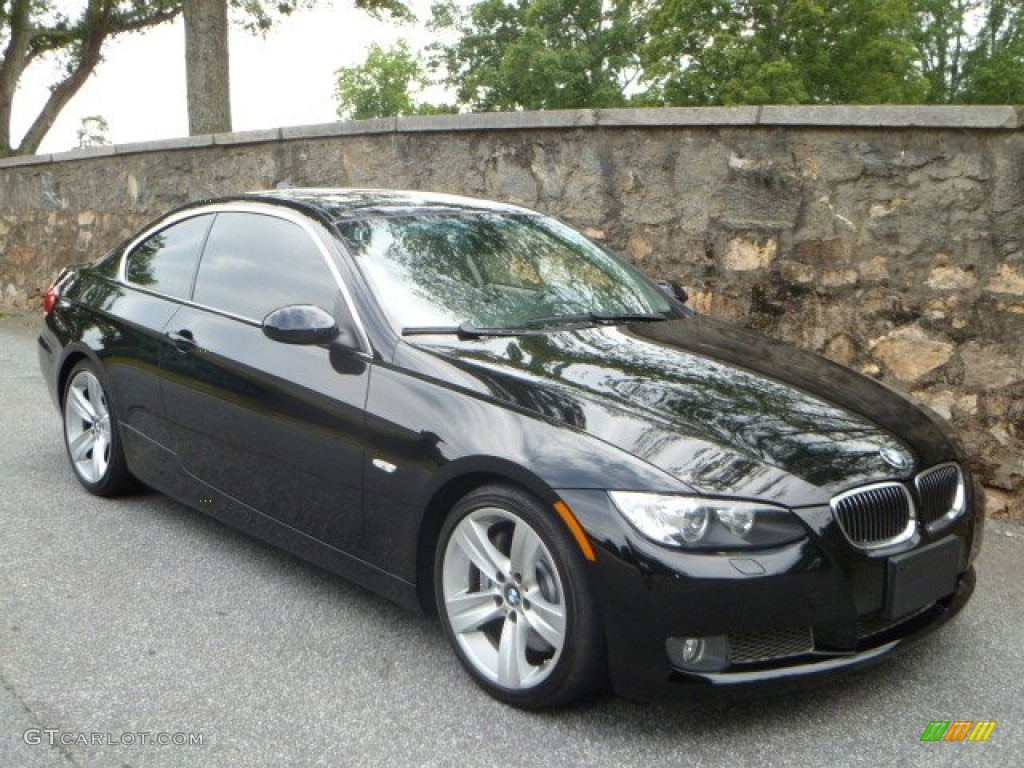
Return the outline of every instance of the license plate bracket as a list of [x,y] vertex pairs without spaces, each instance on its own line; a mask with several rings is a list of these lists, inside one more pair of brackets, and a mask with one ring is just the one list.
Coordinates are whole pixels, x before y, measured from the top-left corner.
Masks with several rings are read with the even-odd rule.
[[956,588],[961,544],[958,538],[953,536],[919,549],[889,558],[887,565],[886,590],[885,601],[882,613],[885,619],[898,619],[924,607],[938,599],[953,593]]

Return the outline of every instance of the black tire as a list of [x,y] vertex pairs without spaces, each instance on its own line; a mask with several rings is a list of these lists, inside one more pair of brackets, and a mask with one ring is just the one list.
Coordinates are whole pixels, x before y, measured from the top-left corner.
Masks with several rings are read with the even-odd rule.
[[88,360],[82,360],[75,365],[68,376],[63,394],[62,413],[64,444],[75,475],[81,484],[91,493],[106,497],[120,495],[136,488],[138,484],[127,468],[115,411],[109,397],[105,379],[98,367]]
[[[454,506],[441,528],[434,562],[434,584],[438,614],[456,655],[474,680],[494,698],[522,709],[538,709],[568,704],[604,686],[606,679],[603,636],[598,603],[587,571],[589,564],[555,512],[524,491],[514,486],[489,485],[471,492]],[[489,542],[493,549],[482,553],[477,546]],[[513,557],[513,539],[518,550]]]

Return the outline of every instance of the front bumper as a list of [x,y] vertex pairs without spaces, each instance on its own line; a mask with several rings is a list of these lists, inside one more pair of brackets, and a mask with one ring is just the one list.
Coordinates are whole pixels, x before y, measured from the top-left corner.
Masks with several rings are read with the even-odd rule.
[[[849,547],[826,507],[797,511],[809,529],[808,539],[779,549],[754,553],[700,554],[669,550],[646,541],[621,520],[603,492],[565,491],[560,493],[597,545],[598,557],[594,571],[605,625],[610,679],[618,695],[643,700],[674,694],[699,695],[717,691],[752,693],[813,685],[838,672],[876,662],[940,626],[963,608],[973,592],[976,576],[972,565],[984,515],[980,502],[970,504],[971,512],[940,533],[936,540],[959,542],[958,572],[953,591],[898,618],[885,618],[887,558],[866,556]],[[688,671],[672,664],[665,644],[671,638],[710,638],[725,638],[730,652],[725,667],[711,671]]]
[[671,688],[685,689],[677,692],[697,693],[699,688],[712,688],[716,690],[742,690],[743,694],[774,693],[789,689],[809,687],[824,682],[832,675],[872,664],[882,660],[892,653],[929,634],[958,613],[966,604],[973,593],[976,577],[973,565],[958,580],[957,589],[952,595],[935,603],[919,613],[859,640],[857,650],[845,652],[817,648],[808,654],[786,658],[783,662],[754,665],[720,673],[696,673],[673,670],[668,681],[668,691],[661,685],[644,693],[634,692],[634,697],[649,698],[671,692]]

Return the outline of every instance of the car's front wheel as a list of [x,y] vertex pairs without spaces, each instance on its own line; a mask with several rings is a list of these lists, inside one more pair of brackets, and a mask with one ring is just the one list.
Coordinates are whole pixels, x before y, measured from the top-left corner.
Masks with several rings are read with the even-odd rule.
[[435,566],[435,592],[442,623],[461,662],[480,685],[495,698],[522,708],[538,708],[568,703],[603,683],[603,652],[598,608],[580,551],[560,520],[530,495],[514,487],[488,486],[469,494],[456,505],[442,527]]
[[89,361],[81,361],[75,365],[68,378],[63,399],[64,440],[68,455],[77,478],[88,491],[101,496],[112,496],[129,490],[135,483],[126,466],[117,425],[106,390],[95,367]]

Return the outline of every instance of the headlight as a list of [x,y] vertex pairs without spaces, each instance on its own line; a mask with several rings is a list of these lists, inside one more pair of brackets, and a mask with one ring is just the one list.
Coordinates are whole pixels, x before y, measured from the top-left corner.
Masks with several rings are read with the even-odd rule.
[[609,491],[610,498],[629,523],[645,536],[659,544],[692,549],[724,549],[767,548],[780,546],[803,538],[807,534],[799,520],[787,509],[772,505],[752,502],[711,499],[689,496],[666,495],[627,491]]

